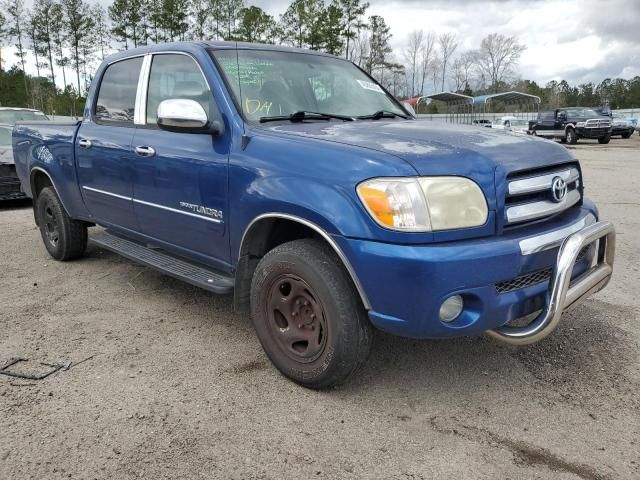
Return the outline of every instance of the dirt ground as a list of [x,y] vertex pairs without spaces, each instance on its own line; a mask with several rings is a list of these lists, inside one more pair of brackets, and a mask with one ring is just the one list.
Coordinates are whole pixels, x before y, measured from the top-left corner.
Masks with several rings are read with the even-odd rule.
[[614,139],[608,147],[585,141],[571,150],[583,163],[587,192],[600,206],[602,217],[615,222],[618,233],[616,274],[609,287],[568,314],[554,334],[538,345],[518,348],[505,347],[485,337],[442,341],[410,341],[379,333],[368,366],[352,383],[331,391],[318,392],[302,389],[284,378],[267,362],[247,317],[233,313],[231,298],[212,295],[91,246],[85,259],[64,264],[48,258],[27,204],[0,206],[0,366],[15,356],[31,360],[18,367],[34,372],[46,368],[38,364],[88,360],[36,382],[0,376],[0,479],[263,479],[338,478],[407,479],[456,478],[623,479],[640,478],[640,260],[640,136],[629,140]]

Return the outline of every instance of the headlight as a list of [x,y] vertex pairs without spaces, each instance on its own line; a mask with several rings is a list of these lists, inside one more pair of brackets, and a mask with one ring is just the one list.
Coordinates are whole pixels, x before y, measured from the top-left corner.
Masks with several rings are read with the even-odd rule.
[[358,185],[357,192],[361,200],[373,218],[384,227],[399,231],[420,232],[465,228],[483,225],[487,221],[488,211],[487,202],[479,186],[468,178],[447,176],[449,177],[398,178],[381,178],[369,180]]

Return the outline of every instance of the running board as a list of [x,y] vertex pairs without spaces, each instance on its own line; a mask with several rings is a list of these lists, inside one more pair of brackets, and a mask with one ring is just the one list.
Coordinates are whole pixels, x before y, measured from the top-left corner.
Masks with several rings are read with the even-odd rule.
[[206,267],[173,256],[161,250],[150,248],[130,240],[125,239],[105,231],[101,231],[88,236],[90,242],[105,249],[112,251],[132,261],[152,268],[173,277],[217,294],[226,294],[233,291],[234,283],[233,277]]

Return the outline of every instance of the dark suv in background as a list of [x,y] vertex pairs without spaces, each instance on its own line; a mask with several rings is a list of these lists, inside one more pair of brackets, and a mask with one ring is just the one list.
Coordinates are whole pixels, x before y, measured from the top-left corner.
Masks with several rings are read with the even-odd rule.
[[584,138],[597,139],[600,144],[605,144],[609,143],[612,132],[612,126],[611,117],[599,114],[592,109],[583,107],[568,107],[558,109],[551,111],[540,112],[537,121],[532,129],[534,135],[550,138],[559,138],[560,140],[569,144],[576,144],[579,138]]

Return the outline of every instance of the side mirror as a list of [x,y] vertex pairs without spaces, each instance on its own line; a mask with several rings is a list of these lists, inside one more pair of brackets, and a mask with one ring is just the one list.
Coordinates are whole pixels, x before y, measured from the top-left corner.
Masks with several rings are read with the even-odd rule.
[[189,99],[169,99],[161,102],[158,107],[157,114],[157,123],[160,129],[174,132],[191,133],[210,133],[216,135],[221,135],[224,131],[223,123],[221,119],[217,119],[210,121],[203,107],[196,101]]

